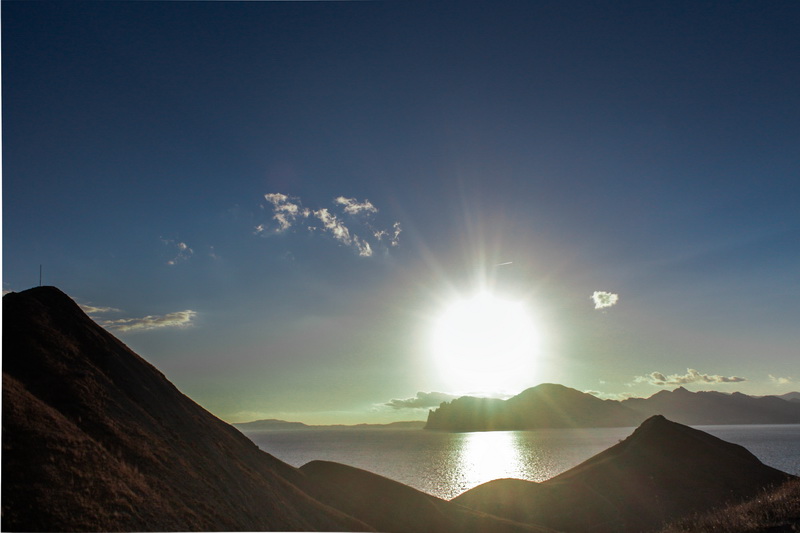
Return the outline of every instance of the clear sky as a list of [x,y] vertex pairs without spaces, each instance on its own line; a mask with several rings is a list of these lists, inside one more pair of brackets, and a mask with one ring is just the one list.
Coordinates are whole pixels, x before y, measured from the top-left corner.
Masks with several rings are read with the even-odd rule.
[[[197,402],[229,422],[271,417],[319,424],[424,419],[428,407],[451,394],[512,394],[545,381],[607,396],[648,395],[667,387],[777,395],[800,387],[800,2],[686,2],[556,2],[2,2],[3,291],[20,291],[38,284],[41,263],[44,283],[60,287]],[[520,322],[527,336],[502,329]],[[486,328],[498,343],[479,336]]]

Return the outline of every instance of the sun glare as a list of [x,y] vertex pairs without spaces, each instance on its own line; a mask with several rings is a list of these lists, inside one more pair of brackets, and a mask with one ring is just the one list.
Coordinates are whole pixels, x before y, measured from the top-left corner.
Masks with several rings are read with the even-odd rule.
[[453,387],[464,392],[496,392],[509,391],[519,385],[531,382],[531,373],[535,360],[536,329],[524,303],[504,299],[484,291],[472,297],[455,301],[444,309],[434,326],[432,346],[433,354],[442,377]]

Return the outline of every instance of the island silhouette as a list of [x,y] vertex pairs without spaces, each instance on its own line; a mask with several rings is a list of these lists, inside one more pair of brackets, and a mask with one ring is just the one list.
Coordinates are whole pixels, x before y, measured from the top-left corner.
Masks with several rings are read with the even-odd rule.
[[673,421],[688,425],[743,424],[800,424],[800,402],[794,401],[791,393],[784,398],[775,396],[755,397],[736,392],[729,394],[713,391],[691,392],[682,387],[669,391],[661,391],[648,398],[631,398],[620,401],[600,399],[590,394],[556,384],[540,384],[506,400],[465,396],[441,404],[436,410],[430,410],[425,429],[464,431],[518,430],[546,428],[585,427],[621,427],[636,426],[654,415],[663,415]]
[[[262,531],[465,531],[469,532],[564,531],[641,531],[660,528],[665,523],[762,496],[764,491],[798,487],[795,477],[765,465],[745,449],[657,415],[646,419],[626,440],[544,483],[497,479],[446,501],[369,472],[337,463],[314,461],[296,469],[263,451],[231,425],[221,421],[184,395],[158,370],[93,321],[69,297],[55,287],[40,287],[3,297],[2,529],[17,531]],[[589,409],[600,405],[559,389]],[[629,412],[619,406],[611,408],[622,423]],[[545,387],[521,397],[556,389]]]

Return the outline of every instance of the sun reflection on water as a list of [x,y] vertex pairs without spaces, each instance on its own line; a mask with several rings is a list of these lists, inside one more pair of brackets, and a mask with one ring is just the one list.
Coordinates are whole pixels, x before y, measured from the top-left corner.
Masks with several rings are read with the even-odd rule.
[[478,432],[462,434],[460,443],[458,472],[460,477],[458,484],[462,490],[499,478],[519,478],[524,477],[525,469],[523,454],[519,441],[519,433],[512,431],[497,431],[493,432]]

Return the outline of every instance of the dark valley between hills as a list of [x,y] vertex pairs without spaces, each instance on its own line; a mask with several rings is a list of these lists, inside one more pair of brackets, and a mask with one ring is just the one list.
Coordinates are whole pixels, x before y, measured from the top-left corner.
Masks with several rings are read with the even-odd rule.
[[[506,401],[459,398],[430,413],[428,428],[464,430],[570,426],[580,424],[638,426],[628,438],[564,473],[542,483],[505,479],[491,481],[446,501],[364,470],[325,461],[313,461],[297,469],[263,451],[232,426],[216,418],[179,391],[158,370],[93,321],[69,297],[54,287],[41,287],[3,297],[2,529],[6,531],[310,531],[621,532],[658,531],[677,520],[681,531],[708,530],[706,513],[747,514],[754,508],[767,509],[751,531],[793,531],[800,523],[800,483],[797,478],[765,465],[744,448],[685,425],[724,412],[753,416],[758,412],[792,423],[794,410],[774,407],[795,404],[782,398],[756,399],[679,390],[655,395],[642,402],[607,402],[555,384],[538,386]],[[723,400],[741,402],[727,408]]]

